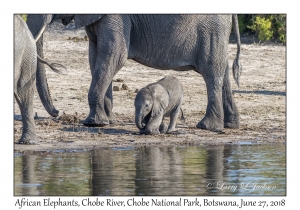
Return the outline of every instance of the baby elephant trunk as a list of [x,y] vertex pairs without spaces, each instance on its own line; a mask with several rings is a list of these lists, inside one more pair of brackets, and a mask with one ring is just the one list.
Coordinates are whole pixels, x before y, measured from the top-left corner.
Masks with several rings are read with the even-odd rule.
[[140,114],[136,114],[135,119],[136,126],[141,130],[145,128],[145,124],[143,115],[139,113]]

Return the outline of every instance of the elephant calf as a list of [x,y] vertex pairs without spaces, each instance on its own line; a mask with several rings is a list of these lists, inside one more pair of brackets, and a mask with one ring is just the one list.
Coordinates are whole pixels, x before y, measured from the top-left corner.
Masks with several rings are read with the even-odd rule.
[[163,122],[164,117],[170,117],[170,123],[168,127],[167,132],[168,133],[175,131],[176,120],[177,120],[182,103],[183,99],[183,89],[182,85],[179,80],[172,76],[167,76],[162,79],[154,83],[148,85],[140,90],[137,94],[135,100],[135,121],[136,125],[140,130],[140,134],[157,134],[166,132],[166,128]]

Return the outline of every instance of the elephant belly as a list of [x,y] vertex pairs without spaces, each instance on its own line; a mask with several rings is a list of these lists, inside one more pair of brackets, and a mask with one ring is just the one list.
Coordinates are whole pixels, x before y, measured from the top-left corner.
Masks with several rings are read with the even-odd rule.
[[170,60],[152,60],[137,58],[131,58],[134,60],[139,63],[152,68],[163,70],[173,70],[182,71],[195,70],[195,67],[189,63],[169,61]]
[[134,27],[131,33],[130,40],[129,57],[140,63],[153,68],[160,69],[169,69],[185,71],[186,70],[195,70],[199,63],[199,59],[209,56],[212,50],[210,48],[214,48],[212,41],[212,37],[218,40],[223,40],[223,37],[227,39],[230,33],[231,15],[135,15],[133,21]]
[[173,102],[175,101],[170,101],[170,103],[168,107],[164,110],[164,115],[162,116],[166,117],[170,117],[171,114],[175,111],[177,107],[177,103]]
[[[130,46],[129,54],[129,58],[130,58],[146,66],[153,68],[164,70],[170,70],[168,69],[177,70],[183,70],[181,71],[190,70],[195,70],[196,55],[194,53],[196,45],[192,46],[195,43],[189,43],[190,47],[186,47],[184,43],[178,43],[174,44],[172,40],[165,40],[165,42],[157,42],[152,40],[154,39],[149,40],[149,39],[141,41],[138,45],[134,44]],[[155,40],[160,40],[160,37],[156,37]]]

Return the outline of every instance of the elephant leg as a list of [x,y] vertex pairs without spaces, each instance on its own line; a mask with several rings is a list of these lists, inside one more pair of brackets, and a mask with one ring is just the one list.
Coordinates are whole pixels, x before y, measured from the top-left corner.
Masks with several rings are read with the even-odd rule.
[[223,102],[224,114],[224,127],[227,128],[239,128],[239,113],[235,102],[232,93],[230,81],[229,76],[229,66],[227,65],[226,71],[225,73],[222,91]]
[[[97,73],[94,73],[98,70],[96,70],[97,54],[97,38],[94,34],[90,32],[89,27],[86,27],[86,31],[88,36],[89,36],[89,59],[90,69],[92,77],[92,81],[93,79],[93,75]],[[95,126],[95,116],[96,114],[92,112],[91,108],[91,104],[89,103],[90,109],[90,113],[86,120],[82,123],[85,125],[90,126]],[[89,92],[88,98],[89,102],[90,102],[91,86],[92,88],[93,80],[90,87]],[[105,124],[109,124],[109,120],[108,123],[106,123],[100,126],[104,126]],[[106,112],[104,118],[107,117]]]
[[[114,115],[112,111],[113,107],[113,101],[112,86],[112,82],[111,82],[108,88],[104,98],[104,106],[106,115],[109,121],[109,124],[116,124],[116,120]],[[96,61],[97,49],[97,43],[91,40],[95,39],[95,38],[91,33],[87,27],[87,34],[90,36],[92,36],[89,41],[89,61],[91,73],[93,76],[95,69]]]
[[90,110],[89,116],[87,118],[83,123],[84,125],[89,126],[104,126],[109,124],[109,120],[106,112],[108,107],[104,104],[110,102],[110,99],[107,99],[106,94],[109,87],[114,76],[120,68],[115,68],[115,56],[112,54],[103,54],[96,58],[98,63],[99,61],[101,68],[99,69],[95,69],[95,71],[92,75],[92,80],[89,91],[88,98]]
[[208,101],[205,117],[196,125],[197,128],[206,129],[212,131],[214,131],[219,132],[223,130],[224,126],[223,116],[222,95],[222,83],[223,78],[219,77],[216,77],[218,78],[205,79],[207,89]]
[[168,128],[168,127],[164,122],[164,118],[163,118],[161,123],[159,127],[159,132],[162,134],[167,132]]
[[112,85],[112,81],[109,86],[105,95],[104,102],[104,104],[105,112],[108,118],[110,124],[117,124],[116,118],[115,117],[112,111],[113,107],[113,102]]
[[159,129],[161,125],[163,122],[163,112],[160,113],[154,117],[151,117],[147,125],[146,126],[145,130],[144,128],[144,133],[148,135],[155,135],[160,134],[160,133]]
[[178,118],[180,111],[180,109],[182,102],[180,102],[179,106],[178,106],[174,109],[175,110],[171,112],[170,117],[170,122],[167,133],[171,133],[175,131],[176,130],[175,125],[176,127],[176,122]]
[[122,26],[121,24],[111,23],[111,20],[107,17],[98,22],[94,24],[94,28],[97,32],[98,36],[97,37],[96,48],[94,47],[90,48],[91,58],[95,58],[94,67],[95,68],[91,67],[92,79],[89,91],[88,97],[90,112],[88,116],[83,123],[84,125],[89,126],[104,126],[109,124],[109,116],[112,117],[113,116],[111,111],[112,107],[112,96],[111,83],[113,78],[125,63],[127,59],[128,55],[128,51],[125,37],[130,37],[130,27],[125,29],[128,30],[126,35],[126,30],[117,28]]
[[224,75],[226,67],[226,62],[221,62],[223,63],[210,61],[205,63],[207,65],[203,65],[204,71],[202,74],[206,84],[208,101],[207,104],[206,114],[204,118],[196,125],[197,128],[206,129],[212,131],[219,132],[223,130],[224,126],[224,116],[223,107],[222,94],[222,90]]
[[34,121],[33,108],[33,101],[34,91],[33,86],[34,82],[28,87],[24,88],[24,87],[17,88],[16,92],[14,93],[15,97],[20,109],[22,117],[22,121],[23,125],[22,135],[19,141],[20,144],[35,144],[37,143],[37,139]]

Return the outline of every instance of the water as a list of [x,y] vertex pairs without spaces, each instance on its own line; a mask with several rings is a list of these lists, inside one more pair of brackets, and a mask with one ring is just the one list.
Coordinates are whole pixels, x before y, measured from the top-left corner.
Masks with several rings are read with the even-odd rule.
[[86,152],[68,153],[57,153],[50,155],[30,155],[22,156],[16,154],[14,158],[14,194],[23,196],[30,195],[66,195],[70,196],[74,195],[81,196],[89,195],[130,196],[138,195],[149,196],[156,196],[160,195],[169,196],[178,195],[182,196],[235,195],[286,195],[286,151],[284,145],[242,145],[232,145],[197,147],[146,147],[135,149],[125,148],[121,149],[95,150]]

